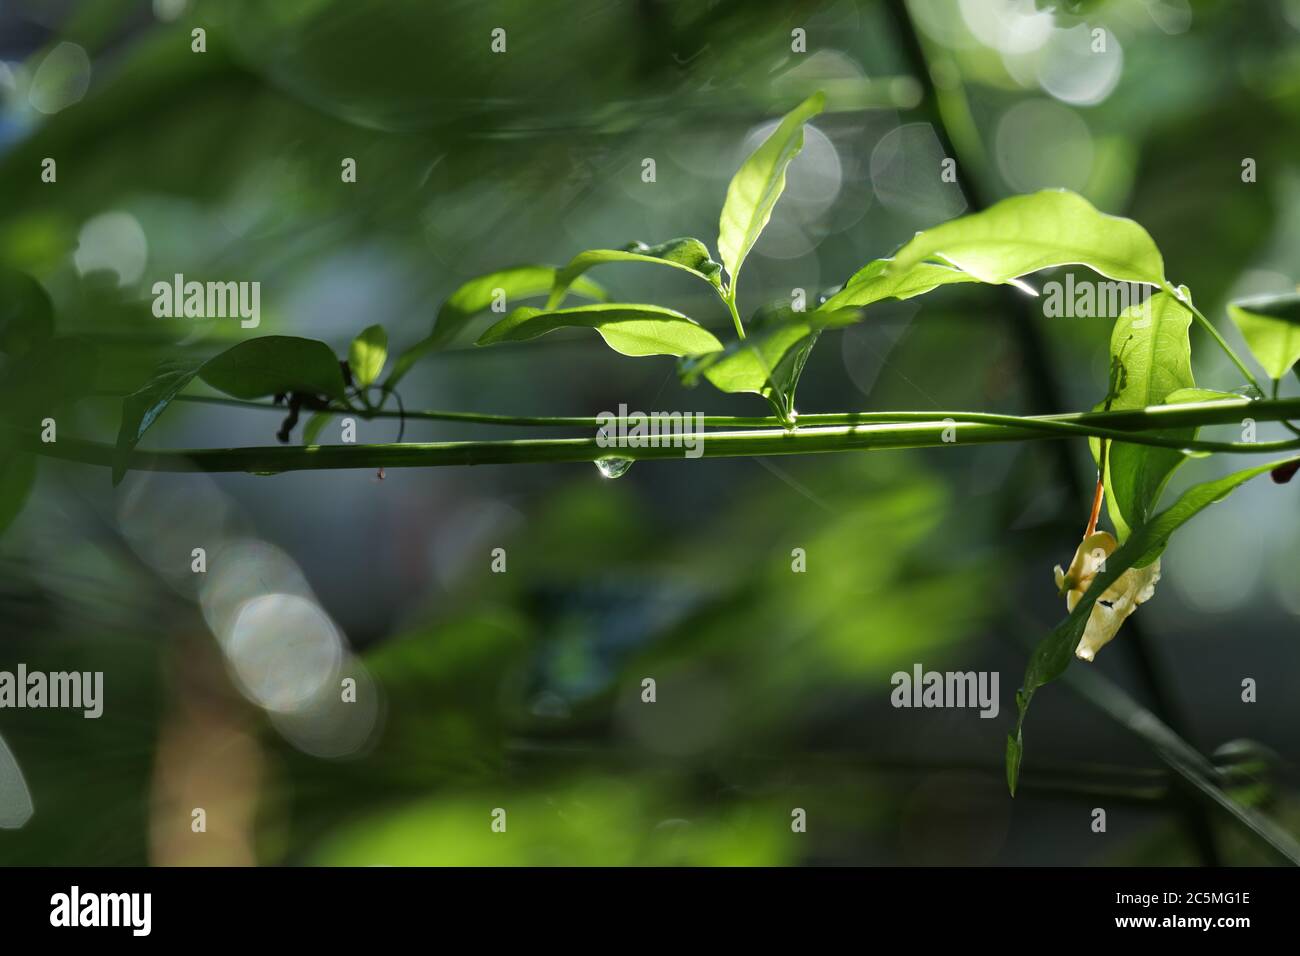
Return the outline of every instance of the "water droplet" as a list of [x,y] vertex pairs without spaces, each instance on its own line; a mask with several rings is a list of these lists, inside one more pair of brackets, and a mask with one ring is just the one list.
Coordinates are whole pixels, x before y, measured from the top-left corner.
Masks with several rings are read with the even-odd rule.
[[620,477],[628,471],[633,463],[632,459],[616,457],[607,457],[596,460],[595,464],[602,476],[609,479],[614,479]]
[[1264,398],[1264,394],[1257,386],[1248,383],[1231,390],[1236,394],[1242,395],[1252,400],[1260,400]]

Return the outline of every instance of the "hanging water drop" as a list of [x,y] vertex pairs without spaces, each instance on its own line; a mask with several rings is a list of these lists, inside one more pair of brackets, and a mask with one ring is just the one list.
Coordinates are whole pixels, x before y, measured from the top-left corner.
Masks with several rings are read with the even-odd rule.
[[1254,401],[1260,400],[1264,398],[1264,394],[1260,388],[1253,384],[1245,384],[1232,389],[1233,393],[1244,396]]
[[617,457],[606,457],[595,460],[596,466],[602,476],[609,479],[614,479],[620,477],[628,471],[633,463],[632,459]]

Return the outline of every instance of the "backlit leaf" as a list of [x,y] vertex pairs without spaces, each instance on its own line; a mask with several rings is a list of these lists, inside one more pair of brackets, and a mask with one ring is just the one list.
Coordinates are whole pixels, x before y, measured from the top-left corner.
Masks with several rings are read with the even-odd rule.
[[355,337],[349,347],[349,368],[356,386],[363,388],[373,383],[378,377],[385,363],[387,356],[388,339],[384,327],[372,324]]
[[1239,300],[1228,305],[1228,313],[1241,331],[1253,355],[1271,378],[1280,380],[1300,359],[1300,292]]
[[721,349],[721,343],[708,331],[686,316],[669,309],[650,305],[599,304],[554,311],[521,307],[487,330],[476,343],[482,346],[501,342],[527,340],[561,328],[583,327],[596,329],[612,349],[628,356],[665,355],[682,356]]
[[928,292],[942,285],[978,281],[974,276],[945,265],[920,261],[905,269],[892,269],[894,259],[879,259],[869,263],[850,278],[843,288],[819,307],[818,311],[832,311],[848,307],[863,307],[888,298],[903,300]]
[[[431,334],[404,352],[397,360],[385,383],[389,387],[395,386],[418,360],[428,353],[444,347],[456,337],[474,317],[492,308],[498,302],[508,305],[513,301],[546,295],[552,291],[558,275],[555,267],[540,265],[524,265],[495,271],[469,280],[451,294],[438,312]],[[584,277],[578,277],[569,285],[573,291],[595,300],[603,301],[608,297],[600,286]]]
[[905,273],[925,261],[943,261],[966,272],[982,282],[1001,284],[1046,268],[1072,264],[1083,265],[1110,279],[1158,285],[1165,283],[1163,258],[1149,234],[1134,221],[1101,213],[1086,200],[1071,191],[1049,190],[1004,199],[986,210],[947,222],[919,233],[897,252],[889,271]]
[[735,174],[729,186],[720,219],[718,249],[734,290],[742,264],[769,220],[775,205],[785,187],[787,167],[804,146],[804,124],[824,109],[825,95],[818,91],[786,115],[774,131],[746,160]]
[[[1110,351],[1124,369],[1118,389],[1111,397],[1110,408],[1116,411],[1166,404],[1171,396],[1195,386],[1190,363],[1189,328],[1193,317],[1188,309],[1172,295],[1161,291],[1144,303],[1135,303],[1119,315],[1112,331]],[[1108,513],[1122,542],[1131,529],[1145,522],[1173,471],[1186,459],[1179,450],[1111,441],[1108,455],[1106,481]],[[1196,437],[1195,427],[1161,430],[1159,435],[1189,440]],[[1093,441],[1094,455],[1098,454],[1099,444]]]
[[594,266],[608,263],[631,262],[668,266],[699,277],[715,287],[720,284],[721,266],[712,259],[707,247],[697,238],[678,238],[653,246],[638,243],[624,250],[599,249],[589,250],[579,254],[557,273],[546,308],[553,309],[560,305],[571,285],[586,271]]

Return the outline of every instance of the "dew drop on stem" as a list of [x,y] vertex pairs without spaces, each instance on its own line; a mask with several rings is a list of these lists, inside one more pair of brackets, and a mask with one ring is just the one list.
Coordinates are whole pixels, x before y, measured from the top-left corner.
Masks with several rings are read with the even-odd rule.
[[602,476],[609,479],[619,478],[629,470],[633,463],[632,459],[616,457],[606,457],[595,460],[596,467]]

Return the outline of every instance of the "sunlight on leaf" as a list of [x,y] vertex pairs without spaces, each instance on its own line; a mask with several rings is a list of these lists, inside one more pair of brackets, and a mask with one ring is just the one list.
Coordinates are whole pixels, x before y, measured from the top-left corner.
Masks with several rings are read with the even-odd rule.
[[804,146],[803,125],[824,109],[825,96],[818,91],[785,116],[775,130],[746,160],[735,174],[729,186],[720,219],[718,249],[729,276],[730,287],[734,290],[742,264],[768,222],[775,205],[785,188],[787,167]]
[[599,249],[589,250],[579,254],[557,273],[546,307],[553,310],[560,305],[572,284],[587,270],[597,265],[612,263],[641,263],[668,266],[702,278],[716,289],[720,284],[721,266],[712,259],[707,247],[697,238],[678,238],[653,246],[637,243],[623,250]]
[[[1196,387],[1191,369],[1189,330],[1192,319],[1190,311],[1172,295],[1161,291],[1144,303],[1136,303],[1120,314],[1112,330],[1110,349],[1112,359],[1122,364],[1122,379],[1110,400],[1110,410],[1124,410],[1166,404],[1172,394]],[[1130,529],[1146,520],[1173,472],[1187,457],[1177,450],[1112,441],[1108,453],[1106,481],[1107,510],[1121,542],[1128,536]],[[1165,429],[1157,433],[1172,438],[1194,439],[1196,428]],[[1092,441],[1094,457],[1099,457],[1099,443]]]
[[1228,305],[1228,312],[1242,333],[1252,354],[1272,379],[1280,379],[1300,361],[1300,292],[1239,300]]
[[905,269],[892,269],[894,259],[878,259],[868,264],[852,276],[840,291],[835,294],[819,307],[818,311],[832,311],[847,307],[863,307],[888,298],[903,300],[926,293],[942,285],[978,281],[974,276],[948,266],[920,261]]
[[1131,220],[1103,214],[1076,193],[1060,190],[1047,190],[1003,200],[983,211],[920,232],[896,253],[890,271],[904,273],[921,263],[938,259],[966,272],[983,282],[1001,284],[1046,268],[1073,264],[1084,265],[1107,278],[1162,286],[1165,280],[1163,258],[1147,231]]
[[388,342],[387,333],[381,325],[371,325],[354,338],[349,347],[349,367],[356,386],[363,388],[373,383],[378,377],[386,361]]
[[701,375],[721,391],[729,393],[753,393],[766,397],[783,420],[791,421],[794,411],[794,397],[800,375],[821,332],[825,329],[851,324],[859,319],[861,311],[853,307],[804,314],[782,307],[754,324],[746,339],[730,342],[723,350],[684,359],[679,370],[683,383],[694,385]]
[[[540,265],[524,265],[495,271],[469,280],[452,293],[440,308],[430,335],[407,350],[398,358],[386,381],[388,387],[394,387],[420,358],[449,344],[478,315],[495,307],[504,310],[512,301],[546,295],[552,291],[558,275],[555,267]],[[584,277],[578,277],[570,284],[572,291],[594,300],[603,301],[608,297],[599,285]]]
[[594,305],[551,311],[521,307],[487,330],[476,343],[481,347],[502,342],[527,340],[561,328],[595,328],[614,351],[631,356],[666,355],[680,356],[718,350],[722,345],[711,333],[686,316],[672,310],[656,306],[614,303]]

